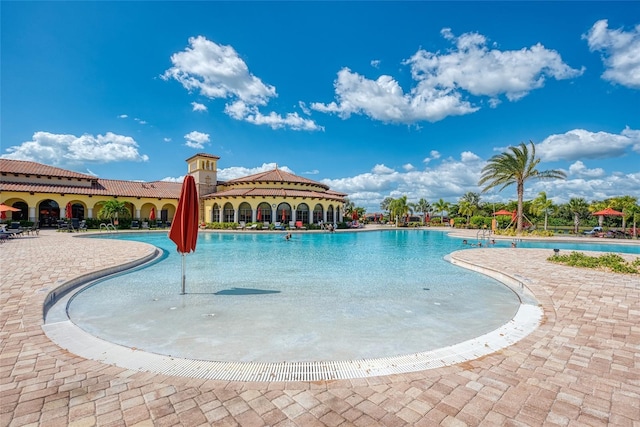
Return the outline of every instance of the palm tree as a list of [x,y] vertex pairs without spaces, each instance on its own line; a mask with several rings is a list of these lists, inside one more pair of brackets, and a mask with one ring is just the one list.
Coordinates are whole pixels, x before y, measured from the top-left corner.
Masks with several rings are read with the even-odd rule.
[[474,208],[470,202],[466,200],[462,200],[459,204],[458,213],[467,217],[466,224],[467,222],[467,228],[469,227],[470,223],[470,216],[472,216],[474,212]]
[[444,226],[444,211],[448,212],[451,207],[451,203],[444,201],[442,198],[435,202],[433,206],[434,210],[440,212],[441,214],[441,222]]
[[105,202],[98,214],[98,217],[102,219],[108,219],[112,221],[117,220],[118,217],[128,218],[130,215],[130,213],[126,206],[125,202],[120,201],[113,199],[115,200],[109,200]]
[[545,191],[539,193],[538,197],[532,201],[531,209],[531,213],[538,216],[544,213],[544,230],[547,231],[548,221],[548,215],[553,206],[553,201],[547,198]]
[[579,230],[580,217],[588,213],[589,206],[586,201],[582,198],[571,198],[567,206],[569,210],[573,213],[574,217],[574,233],[578,234]]
[[517,225],[516,229],[517,233],[521,233],[523,222],[523,207],[524,183],[530,179],[545,179],[566,178],[566,174],[562,171],[556,170],[538,171],[536,168],[540,161],[535,154],[535,147],[534,142],[530,141],[531,150],[525,143],[520,143],[518,147],[509,147],[510,152],[506,152],[492,157],[482,171],[479,185],[485,185],[482,191],[485,192],[495,187],[501,186],[499,191],[512,184],[516,184],[517,194]]
[[394,199],[391,197],[386,197],[380,204],[380,208],[383,212],[391,210],[389,208]]
[[471,206],[474,210],[474,213],[480,206],[480,200],[481,198],[479,193],[471,192],[467,192],[461,197],[460,201],[467,201]]
[[407,197],[408,196],[404,195],[399,198],[392,201],[389,207],[391,216],[396,218],[396,226],[398,217],[403,218],[409,213],[413,213],[412,209],[407,203]]
[[611,199],[611,203],[613,208],[621,211],[625,214],[622,217],[622,226],[623,232],[626,228],[626,218],[630,217],[629,213],[637,203],[637,198],[627,195],[626,196],[622,196]]
[[640,219],[640,205],[636,204],[634,204],[634,205],[626,207],[624,213],[625,211],[625,217],[627,217],[632,221],[633,225],[633,236],[637,238],[637,220]]
[[426,199],[422,198],[415,203],[411,203],[409,204],[412,209],[416,212],[420,212],[423,214],[422,221],[422,222],[424,226],[426,216],[429,211],[430,213],[431,205]]

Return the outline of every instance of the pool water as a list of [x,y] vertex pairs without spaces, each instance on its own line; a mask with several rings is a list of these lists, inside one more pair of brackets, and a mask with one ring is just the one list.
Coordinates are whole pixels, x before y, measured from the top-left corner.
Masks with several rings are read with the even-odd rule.
[[178,357],[209,360],[259,362],[338,360],[386,357],[425,351],[459,343],[491,331],[508,322],[521,304],[515,293],[497,281],[452,265],[443,259],[446,254],[465,247],[459,239],[447,237],[446,233],[424,230],[389,230],[376,232],[344,233],[300,233],[285,241],[284,234],[264,233],[200,233],[196,252],[186,255],[186,295],[181,295],[181,256],[165,233],[122,233],[108,237],[148,242],[166,251],[163,259],[153,265],[101,281],[77,294],[69,304],[68,313],[73,322],[91,334],[112,342],[146,351]]

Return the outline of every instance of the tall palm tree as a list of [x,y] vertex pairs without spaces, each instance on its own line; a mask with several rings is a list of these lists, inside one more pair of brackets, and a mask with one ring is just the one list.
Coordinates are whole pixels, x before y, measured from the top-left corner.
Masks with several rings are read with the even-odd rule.
[[531,210],[534,215],[538,216],[544,213],[544,230],[547,231],[548,221],[548,215],[550,211],[553,206],[553,201],[550,199],[548,199],[546,194],[544,191],[539,193],[538,197],[532,201]]
[[612,198],[611,200],[612,208],[622,211],[624,214],[622,217],[622,226],[623,232],[626,228],[626,218],[630,217],[629,213],[637,203],[637,198],[628,195]]
[[451,208],[451,203],[444,201],[442,198],[435,202],[433,206],[434,210],[441,213],[441,222],[444,226],[444,211],[448,212]]
[[399,198],[392,201],[389,207],[391,216],[396,218],[396,222],[398,217],[403,219],[409,212],[413,213],[412,209],[407,202],[407,197],[408,196],[404,195]]
[[582,198],[572,198],[567,205],[569,210],[573,213],[574,217],[574,233],[578,234],[579,230],[580,217],[588,213],[589,206],[586,201]]
[[422,198],[415,203],[411,203],[409,204],[412,209],[416,212],[420,212],[423,214],[422,221],[423,225],[424,225],[427,213],[430,212],[431,206],[429,202],[426,199]]
[[521,234],[523,222],[523,206],[524,184],[528,179],[553,179],[558,178],[563,179],[567,177],[563,171],[557,170],[538,171],[536,168],[541,160],[535,156],[535,144],[530,140],[530,150],[526,143],[521,143],[516,147],[509,147],[509,152],[496,155],[489,159],[488,163],[482,170],[482,174],[478,185],[485,185],[482,191],[485,192],[495,187],[500,187],[499,191],[512,184],[516,184],[517,196],[517,224],[516,231]]
[[391,197],[386,197],[380,204],[380,208],[383,212],[388,211],[389,211],[390,204],[392,203],[394,199]]

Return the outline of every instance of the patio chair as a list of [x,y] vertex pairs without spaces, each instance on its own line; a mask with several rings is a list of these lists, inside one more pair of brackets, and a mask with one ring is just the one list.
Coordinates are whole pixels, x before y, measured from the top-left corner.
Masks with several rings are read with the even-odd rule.
[[147,221],[143,221],[141,225],[141,229],[145,229],[148,230],[150,229],[149,224]]
[[133,229],[139,229],[140,227],[139,221],[135,220],[133,220],[132,219],[130,228]]
[[303,229],[303,230],[307,228],[304,226],[302,221],[296,221],[295,224],[295,228],[298,229]]
[[285,227],[279,222],[275,222],[274,227],[277,230],[285,230]]
[[289,229],[294,229],[296,228],[295,221],[289,221]]
[[156,227],[159,228],[164,228],[164,226],[162,220],[156,220]]
[[246,226],[246,222],[244,221],[240,221],[238,226],[235,228],[245,230]]
[[78,231],[88,231],[88,228],[86,224],[86,220],[82,220],[79,222]]

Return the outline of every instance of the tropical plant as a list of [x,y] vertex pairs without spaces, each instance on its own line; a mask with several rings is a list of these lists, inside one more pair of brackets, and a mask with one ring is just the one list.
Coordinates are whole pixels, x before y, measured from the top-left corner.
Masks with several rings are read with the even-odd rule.
[[460,202],[465,201],[469,203],[470,205],[474,210],[474,212],[478,209],[480,208],[480,195],[479,193],[471,192],[467,192],[460,198]]
[[571,198],[568,204],[568,209],[573,213],[574,217],[574,233],[578,233],[579,231],[580,217],[588,213],[589,206],[586,201],[582,198]]
[[521,234],[523,223],[523,209],[524,183],[530,179],[553,179],[560,178],[564,179],[566,175],[563,171],[557,170],[538,171],[536,168],[541,160],[535,156],[535,144],[530,140],[530,150],[526,143],[520,143],[518,147],[509,147],[510,152],[506,152],[492,157],[481,171],[482,174],[478,185],[485,185],[482,191],[485,192],[495,187],[500,187],[499,191],[510,185],[515,184],[517,193],[517,221],[516,232]]
[[125,202],[113,199],[105,202],[98,214],[99,219],[108,219],[112,221],[117,220],[118,217],[125,218],[129,218],[131,214],[127,208]]
[[412,208],[414,212],[421,212],[423,215],[422,220],[422,224],[424,225],[427,214],[429,213],[431,209],[431,205],[430,204],[426,199],[422,198],[415,203],[411,203],[409,204],[411,208]]
[[397,199],[394,199],[390,204],[389,208],[391,217],[402,218],[404,222],[405,216],[410,213],[413,213],[412,209],[407,202],[407,196],[405,195]]
[[383,212],[385,211],[389,211],[390,204],[392,203],[394,199],[391,197],[386,197],[380,204],[380,208]]
[[538,197],[532,201],[530,209],[531,209],[531,213],[537,216],[544,214],[544,230],[547,231],[548,221],[548,216],[553,206],[553,201],[547,198],[545,191],[539,193]]
[[436,202],[434,203],[433,208],[436,211],[441,213],[441,223],[444,223],[444,212],[447,211],[447,212],[451,209],[451,205],[450,203],[445,201],[441,198]]
[[626,228],[626,219],[630,217],[629,213],[630,209],[632,211],[634,206],[637,206],[637,198],[633,197],[626,195],[628,196],[622,196],[611,199],[612,208],[616,209],[623,212],[622,221],[622,229],[625,230]]
[[474,208],[470,202],[466,200],[462,200],[459,204],[458,213],[466,217],[466,223],[468,227],[470,223],[470,218],[473,214],[474,212]]

